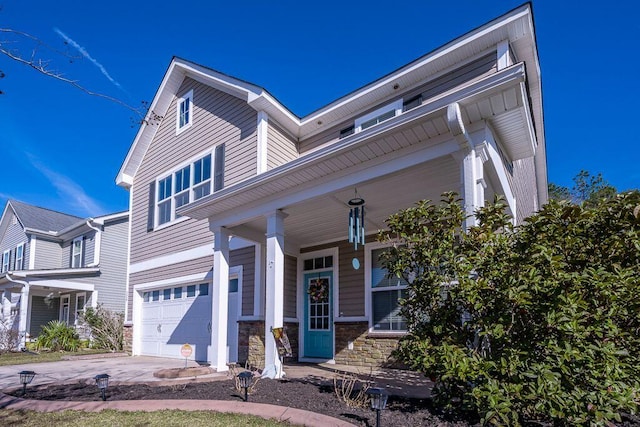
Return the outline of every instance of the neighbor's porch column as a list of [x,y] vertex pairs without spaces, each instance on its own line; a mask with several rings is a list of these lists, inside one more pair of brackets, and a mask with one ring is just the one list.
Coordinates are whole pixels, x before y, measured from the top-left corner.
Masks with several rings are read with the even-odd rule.
[[274,365],[276,369],[276,377],[280,379],[283,375],[281,362],[278,356],[275,340],[271,332],[271,328],[283,327],[284,283],[284,219],[287,215],[280,211],[279,210],[267,217],[266,283],[265,296],[266,303],[265,312],[265,368]]
[[211,341],[211,351],[210,353],[211,365],[217,372],[227,371],[227,332],[228,310],[229,265],[229,240],[230,234],[228,230],[222,227],[216,227],[211,229],[214,233],[214,254],[212,298]]
[[25,283],[22,288],[20,300],[19,321],[19,326],[20,342],[23,348],[26,348],[26,340],[28,332],[29,314],[29,284]]

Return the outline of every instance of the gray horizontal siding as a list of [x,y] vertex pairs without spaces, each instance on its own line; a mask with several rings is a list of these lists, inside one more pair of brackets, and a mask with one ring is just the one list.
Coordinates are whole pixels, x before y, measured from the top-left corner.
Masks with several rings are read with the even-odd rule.
[[[36,240],[35,269],[52,269],[61,268],[62,249],[59,243],[47,240],[37,237]],[[65,269],[69,265],[68,263],[64,265]]]
[[[10,270],[15,270],[15,251],[17,246],[22,243],[25,243],[25,249],[27,249],[28,243],[28,238],[19,222],[15,222],[15,216],[12,210],[8,209],[7,211],[8,215],[4,218],[8,225],[4,233],[0,238],[0,262],[3,253],[7,250],[11,250],[10,257]],[[26,257],[27,254],[23,254],[24,261],[23,262],[23,268],[28,269],[28,260]]]
[[102,232],[101,242],[100,263],[100,275],[95,280],[95,290],[98,291],[98,303],[100,303],[110,310],[120,312],[125,312],[126,279],[127,263],[128,223],[128,219],[123,219],[106,223]]
[[284,287],[284,317],[295,318],[297,314],[297,258],[289,255],[285,255]]
[[193,88],[193,125],[178,135],[175,134],[176,106],[175,99],[170,105],[166,113],[135,177],[132,189],[132,207],[131,263],[133,263],[211,243],[213,238],[206,221],[200,222],[189,220],[169,226],[159,230],[147,232],[147,225],[149,202],[149,184],[176,165],[193,158],[203,152],[223,143],[225,144],[225,186],[229,186],[255,175],[257,170],[256,135],[257,113],[240,99],[186,78],[177,94],[181,95]]
[[286,163],[290,162],[298,157],[297,146],[296,140],[274,122],[270,120],[268,128],[267,167],[269,170]]
[[255,246],[251,246],[233,251],[231,251],[229,263],[231,267],[243,265],[242,286],[242,315],[253,315],[254,303],[255,275]]
[[31,315],[29,333],[32,338],[37,337],[41,332],[42,327],[52,320],[59,320],[59,310],[60,298],[53,298],[45,302],[45,297],[35,295],[31,297]]
[[[470,62],[452,71],[427,82],[419,87],[413,89],[398,95],[397,99],[409,99],[417,95],[422,94],[423,102],[463,84],[472,82],[493,73],[497,72],[497,67],[496,63],[497,59],[495,52],[487,55]],[[330,128],[325,131],[306,139],[300,141],[299,146],[299,151],[301,155],[320,146],[338,139],[340,131],[354,123],[353,117]],[[389,100],[374,106],[358,115],[358,117],[365,115],[393,101]]]

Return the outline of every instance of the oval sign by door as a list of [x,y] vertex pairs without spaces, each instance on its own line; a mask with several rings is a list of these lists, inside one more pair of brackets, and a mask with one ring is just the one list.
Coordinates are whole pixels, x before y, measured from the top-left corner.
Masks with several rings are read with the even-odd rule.
[[181,348],[180,352],[183,357],[187,358],[191,356],[192,352],[192,346],[188,344],[185,344],[181,346]]
[[352,265],[354,270],[358,270],[360,267],[360,263],[358,258],[353,258],[352,261]]

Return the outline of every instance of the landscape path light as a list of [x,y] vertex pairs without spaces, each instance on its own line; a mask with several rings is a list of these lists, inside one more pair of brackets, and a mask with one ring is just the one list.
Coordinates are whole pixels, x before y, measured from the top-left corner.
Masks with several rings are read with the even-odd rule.
[[96,385],[97,385],[101,392],[101,397],[103,401],[106,401],[106,389],[107,389],[110,376],[107,374],[99,374],[94,377],[95,382],[96,380]]
[[244,402],[248,401],[248,388],[250,387],[253,376],[253,373],[249,371],[243,371],[237,375],[238,380],[241,387],[244,388]]
[[372,409],[376,410],[376,426],[380,427],[380,411],[384,410],[386,406],[388,395],[387,391],[383,388],[369,388],[365,393],[370,397]]
[[23,395],[25,395],[27,386],[33,379],[36,374],[34,371],[22,371],[19,373],[20,377],[20,381],[23,386],[22,396]]

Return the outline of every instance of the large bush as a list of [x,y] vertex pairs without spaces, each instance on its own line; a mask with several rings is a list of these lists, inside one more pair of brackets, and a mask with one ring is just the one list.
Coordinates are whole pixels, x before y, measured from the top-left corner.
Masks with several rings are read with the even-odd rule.
[[454,194],[446,194],[438,206],[426,201],[389,217],[387,232],[381,233],[380,239],[396,243],[383,259],[391,273],[403,277],[409,284],[408,296],[401,306],[411,332],[401,342],[398,354],[403,360],[438,381],[436,400],[477,411],[485,422],[516,425],[526,420],[541,420],[572,424],[604,424],[609,420],[617,420],[621,412],[637,413],[640,397],[640,193],[631,191],[589,208],[562,202],[550,202],[516,229],[512,227],[504,204],[499,201],[479,210],[476,215],[480,224],[464,232],[461,227],[465,214]]
[[124,335],[123,337],[124,314],[106,309],[102,304],[98,304],[96,308],[90,307],[80,314],[80,322],[88,326],[91,332],[91,344],[93,348],[105,349],[113,351],[123,351]]

